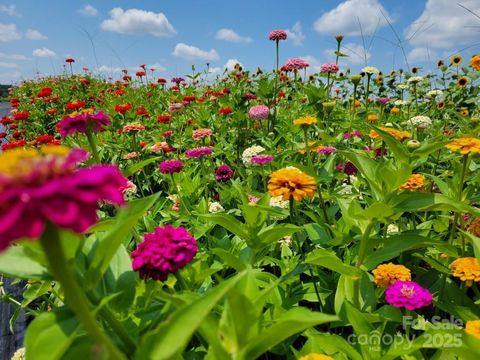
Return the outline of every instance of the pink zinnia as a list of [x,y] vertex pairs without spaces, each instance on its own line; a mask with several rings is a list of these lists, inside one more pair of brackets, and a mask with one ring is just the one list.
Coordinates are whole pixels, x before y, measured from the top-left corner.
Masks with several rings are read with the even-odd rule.
[[161,172],[164,173],[177,173],[181,171],[183,167],[183,164],[181,160],[171,159],[173,160],[166,160],[162,162],[161,162],[159,167]]
[[307,62],[300,58],[291,58],[293,59],[288,59],[286,64],[285,65],[286,70],[290,71],[295,70],[300,70],[309,67],[309,65]]
[[64,138],[68,135],[71,135],[77,133],[86,133],[88,129],[93,132],[97,132],[104,131],[106,126],[107,126],[111,123],[110,119],[106,113],[102,112],[98,112],[96,113],[82,113],[74,116],[70,115],[65,116],[57,125],[57,128],[62,138]]
[[269,40],[275,41],[286,40],[287,38],[287,33],[285,30],[277,29],[276,30],[272,30],[269,34]]
[[110,165],[97,165],[86,168],[77,169],[78,164],[88,159],[88,153],[82,149],[74,149],[70,151],[64,147],[52,146],[44,146],[41,150],[27,149],[18,149],[10,150],[0,155],[0,224],[0,251],[4,250],[12,242],[21,238],[38,239],[43,233],[46,223],[50,222],[59,227],[69,229],[77,233],[83,233],[97,221],[97,202],[106,201],[116,204],[124,204],[124,199],[120,189],[127,185],[127,181],[116,166]]
[[265,105],[258,105],[251,107],[249,110],[249,115],[250,119],[255,120],[262,120],[268,118],[269,114],[269,107]]
[[133,133],[143,131],[145,130],[145,126],[141,125],[143,124],[135,123],[129,123],[131,124],[124,125],[121,130],[122,133]]
[[234,174],[234,172],[228,165],[224,164],[225,165],[221,165],[216,169],[215,176],[216,180],[218,181],[225,182],[232,178]]
[[320,70],[323,73],[336,73],[339,71],[339,67],[334,63],[325,63],[327,64],[322,64]]
[[206,128],[202,128],[200,129],[194,130],[192,134],[192,138],[195,140],[199,140],[203,138],[208,137],[213,135],[213,131],[210,129]]
[[212,153],[212,151],[210,147],[204,146],[205,147],[200,147],[188,150],[185,153],[186,156],[190,158],[199,158],[205,156],[211,155]]
[[195,238],[183,227],[175,228],[170,225],[163,227],[157,227],[153,233],[144,234],[144,241],[138,245],[137,249],[132,252],[132,267],[134,271],[138,271],[141,278],[146,279],[150,278],[155,280],[164,281],[168,278],[168,275],[186,266],[196,255],[198,248]]
[[334,153],[338,150],[334,147],[330,146],[321,146],[318,150],[318,152],[325,155],[329,155]]
[[260,155],[256,155],[252,156],[251,161],[251,163],[260,165],[264,165],[269,163],[273,161],[273,156],[266,154],[258,154]]
[[432,301],[432,295],[429,290],[422,287],[417,283],[412,281],[405,281],[397,280],[394,284],[389,286],[385,292],[385,298],[388,303],[393,306],[399,308],[403,307],[410,311],[430,305]]

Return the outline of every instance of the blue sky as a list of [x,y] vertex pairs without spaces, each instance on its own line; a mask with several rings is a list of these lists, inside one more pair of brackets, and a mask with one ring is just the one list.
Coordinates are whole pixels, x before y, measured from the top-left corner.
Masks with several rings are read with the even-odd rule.
[[[74,70],[80,72],[83,66],[104,76],[118,77],[121,69],[126,68],[134,73],[143,62],[156,69],[155,74],[164,77],[181,76],[191,72],[192,63],[202,70],[209,61],[213,77],[238,61],[246,68],[253,70],[258,66],[270,70],[274,65],[274,43],[268,41],[268,32],[273,29],[286,29],[290,38],[281,44],[281,63],[294,56],[306,59],[315,71],[320,64],[333,60],[332,53],[336,45],[334,35],[341,34],[345,36],[343,52],[350,54],[348,58],[342,59],[341,68],[350,68],[355,71],[368,64],[389,71],[394,67],[406,67],[405,56],[410,66],[419,65],[426,71],[432,69],[439,58],[446,58],[461,49],[465,57],[480,52],[480,0],[343,0],[305,1],[301,2],[264,0],[222,1],[215,0],[161,1],[116,1],[14,0],[0,3],[0,83],[9,83],[33,77],[37,72],[43,75],[62,73],[66,56],[75,58]],[[479,18],[461,7],[458,3],[476,13]],[[396,36],[389,24],[396,30]],[[401,42],[405,55],[399,46]]]

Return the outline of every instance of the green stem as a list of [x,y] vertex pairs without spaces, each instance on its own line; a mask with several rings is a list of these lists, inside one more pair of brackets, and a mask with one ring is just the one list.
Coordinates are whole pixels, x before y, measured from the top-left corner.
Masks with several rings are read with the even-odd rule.
[[185,279],[178,270],[173,273],[175,277],[176,278],[178,283],[183,290],[189,290],[190,288],[190,287],[187,283]]
[[99,164],[101,163],[97,148],[95,139],[91,130],[89,129],[87,129],[86,134],[89,145],[92,152],[92,155],[95,162]]
[[93,341],[101,343],[109,353],[111,359],[127,359],[115,346],[102,330],[93,315],[93,310],[89,304],[86,296],[74,276],[69,266],[61,245],[58,231],[53,224],[47,223],[46,228],[40,239],[40,242],[48,261],[51,273],[54,277],[62,286],[65,296],[66,303],[73,311],[82,325],[89,334]]
[[[357,268],[360,268],[363,263],[364,258],[366,254],[366,252],[368,245],[369,236],[374,224],[372,221],[367,226],[360,241],[360,243],[358,255],[356,265]],[[359,309],[361,309],[360,302],[360,278],[354,279],[353,288],[354,286],[353,293],[353,297],[354,295],[353,301],[355,306]]]

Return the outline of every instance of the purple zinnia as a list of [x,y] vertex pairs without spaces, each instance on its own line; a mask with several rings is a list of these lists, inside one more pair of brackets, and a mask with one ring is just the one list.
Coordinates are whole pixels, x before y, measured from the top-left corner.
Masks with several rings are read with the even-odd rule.
[[318,149],[318,152],[322,154],[329,155],[334,153],[338,150],[334,147],[330,146],[323,146]]
[[188,150],[185,153],[186,156],[190,158],[199,158],[205,156],[211,155],[212,153],[212,151],[210,147],[204,146],[205,147],[200,147]]
[[352,162],[348,162],[344,164],[342,163],[341,163],[337,165],[337,170],[344,172],[348,175],[355,175],[358,171],[358,170]]
[[164,173],[177,173],[181,171],[183,167],[183,164],[181,160],[171,159],[173,160],[166,160],[162,162],[161,162],[159,167],[161,172]]
[[218,166],[215,172],[215,177],[217,181],[225,182],[232,178],[234,174],[234,171],[227,165],[226,164]]
[[385,292],[385,298],[388,303],[393,306],[399,308],[403,307],[410,311],[430,305],[432,301],[432,295],[429,290],[422,287],[417,283],[412,281],[406,281],[398,280],[393,284],[388,287]]
[[260,155],[256,155],[252,156],[251,161],[251,163],[255,164],[264,165],[269,163],[273,161],[273,156],[266,154],[258,154]]
[[185,80],[183,79],[185,78],[179,77],[173,77],[171,80],[171,82],[177,84],[177,85]]
[[46,223],[50,222],[59,227],[71,230],[77,233],[83,233],[97,221],[97,202],[102,201],[107,201],[114,204],[123,204],[124,200],[121,188],[127,187],[127,181],[115,165],[99,165],[78,169],[77,166],[88,158],[88,153],[82,149],[69,150],[61,146],[47,146],[40,149],[16,149],[0,154],[0,214],[0,251],[4,250],[12,242],[21,238],[38,239],[43,233]]
[[337,73],[339,70],[339,66],[334,63],[325,63],[327,64],[322,64],[320,70],[323,73]]
[[150,278],[155,280],[164,281],[168,278],[168,275],[186,266],[193,259],[197,252],[198,247],[195,239],[184,227],[175,228],[170,225],[163,227],[157,227],[153,233],[144,234],[144,241],[138,245],[137,249],[132,252],[132,267],[134,271],[138,271],[141,278],[146,279]]
[[363,136],[361,132],[357,131],[355,131],[348,133],[349,132],[345,132],[343,136],[345,140],[350,138],[357,137],[361,138]]
[[249,110],[249,115],[250,119],[257,120],[262,120],[268,118],[269,114],[269,107],[265,105],[258,105],[251,107]]
[[385,104],[389,103],[390,99],[387,97],[379,97],[378,99],[377,97],[377,102],[383,105],[387,105]]
[[109,125],[111,121],[107,114],[103,112],[98,112],[96,113],[82,113],[74,116],[70,115],[63,117],[61,121],[58,121],[57,128],[62,138],[64,138],[68,135],[71,135],[77,133],[86,133],[88,129],[93,132],[99,132],[105,130],[105,126]]
[[269,40],[275,41],[286,40],[287,38],[287,33],[285,30],[277,29],[276,30],[272,30],[269,34]]

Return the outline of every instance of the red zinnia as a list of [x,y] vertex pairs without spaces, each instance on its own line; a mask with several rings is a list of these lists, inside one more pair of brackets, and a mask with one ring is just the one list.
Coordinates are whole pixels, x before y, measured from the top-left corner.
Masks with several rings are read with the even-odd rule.
[[171,116],[169,115],[158,115],[157,118],[157,122],[162,123],[169,123],[171,119]]
[[14,120],[18,121],[23,120],[28,120],[29,116],[29,112],[27,111],[18,111],[13,115],[14,119]]
[[67,58],[65,61],[65,62],[70,63],[70,64],[75,62],[75,59],[71,58]]
[[115,107],[115,112],[119,113],[124,114],[133,107],[132,106],[130,103],[125,103],[123,104],[117,104]]
[[47,97],[49,97],[52,93],[52,89],[49,87],[43,87],[39,92],[37,95],[37,96],[42,98]]
[[84,107],[85,106],[85,102],[81,100],[75,100],[71,102],[69,102],[66,104],[66,108],[70,111],[75,111],[80,109]]
[[224,107],[219,110],[219,112],[220,114],[225,115],[231,114],[234,111],[229,107]]

